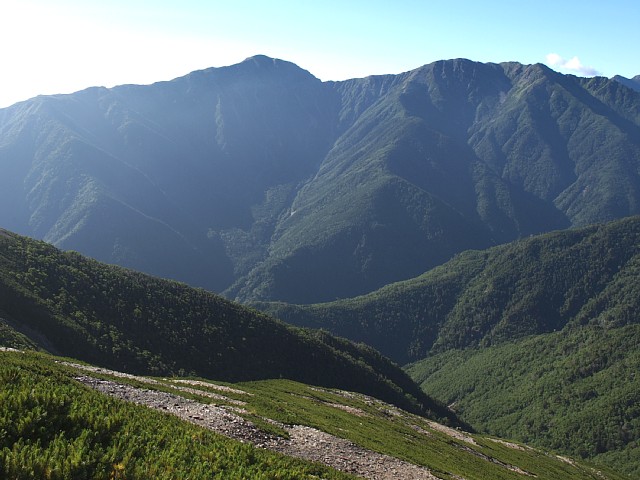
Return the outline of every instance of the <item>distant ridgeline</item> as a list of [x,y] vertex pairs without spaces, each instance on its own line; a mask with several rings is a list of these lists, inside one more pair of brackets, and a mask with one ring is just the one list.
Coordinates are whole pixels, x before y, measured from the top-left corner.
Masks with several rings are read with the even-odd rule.
[[202,290],[117,267],[105,265],[74,252],[62,252],[48,244],[0,230],[0,345],[22,348],[40,348],[50,352],[129,372],[162,375],[197,375],[219,380],[232,381],[286,378],[314,385],[339,388],[364,393],[397,405],[407,410],[445,420],[454,425],[460,424],[451,412],[425,395],[402,370],[370,347],[357,345],[324,332],[296,328]]
[[42,96],[0,110],[0,226],[102,260],[214,290],[241,301],[265,300],[304,303],[327,301],[367,293],[395,281],[412,278],[467,249],[480,249],[542,232],[600,222],[640,213],[640,96],[637,79],[580,78],[555,72],[542,65],[484,64],[461,59],[436,62],[406,73],[324,83],[292,63],[258,56],[232,66],[199,71],[171,81],[142,86],[92,88],[70,95]]

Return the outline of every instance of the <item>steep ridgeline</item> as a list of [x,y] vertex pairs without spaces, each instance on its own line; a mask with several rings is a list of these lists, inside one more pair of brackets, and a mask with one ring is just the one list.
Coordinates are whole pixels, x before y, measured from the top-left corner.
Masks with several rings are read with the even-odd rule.
[[407,367],[408,372],[431,395],[452,406],[463,419],[486,432],[614,465],[636,478],[640,475],[639,446],[640,436],[640,351],[640,281],[640,217],[632,217],[605,224],[540,235],[483,251],[468,251],[415,279],[393,284],[370,294],[352,299],[313,305],[260,304],[261,308],[290,323],[325,328],[334,333],[370,344],[401,363],[423,359]]
[[636,75],[636,76],[632,78],[628,78],[621,76],[617,75],[612,78],[612,79],[621,83],[637,91],[640,91],[640,75]]
[[0,110],[0,225],[103,260],[212,289],[240,301],[265,300],[310,303],[366,293],[394,281],[411,278],[469,248],[484,248],[532,234],[640,213],[640,93],[615,79],[566,77],[541,65],[485,64],[462,60],[439,61],[402,74],[324,83],[293,64],[259,55],[234,66],[199,71],[171,81],[145,86],[94,88],[71,95],[40,97]]
[[203,290],[97,262],[74,252],[64,253],[50,245],[0,230],[0,338],[2,345],[21,348],[34,344],[53,353],[76,358],[99,365],[134,372],[159,375],[188,374],[228,381],[242,381],[275,378],[285,378],[316,385],[346,389],[371,395],[409,410],[458,423],[453,414],[427,397],[401,369],[371,348],[334,337],[325,332],[316,332],[292,327]]

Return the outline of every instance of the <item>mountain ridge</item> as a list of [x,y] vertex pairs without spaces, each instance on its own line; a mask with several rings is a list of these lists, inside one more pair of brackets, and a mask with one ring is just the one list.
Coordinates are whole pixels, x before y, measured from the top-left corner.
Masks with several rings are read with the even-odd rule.
[[637,91],[640,91],[640,75],[637,75],[631,78],[627,78],[618,74],[611,78]]
[[268,300],[308,303],[360,295],[394,281],[410,278],[469,248],[484,248],[537,233],[608,220],[640,212],[639,144],[640,94],[617,81],[600,78],[588,79],[559,74],[540,64],[485,64],[463,59],[440,61],[401,74],[374,76],[338,82],[323,82],[291,62],[256,55],[234,66],[204,69],[173,80],[145,86],[125,85],[110,89],[94,88],[68,95],[41,97],[0,110],[0,206],[0,225],[103,260],[207,288],[241,301]]

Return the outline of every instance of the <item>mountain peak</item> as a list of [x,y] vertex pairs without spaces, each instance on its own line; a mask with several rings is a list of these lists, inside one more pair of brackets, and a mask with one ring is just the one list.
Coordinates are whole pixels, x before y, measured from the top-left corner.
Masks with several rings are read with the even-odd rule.
[[231,67],[232,68],[239,68],[246,72],[259,73],[266,73],[285,72],[291,75],[298,75],[302,74],[306,77],[316,78],[308,71],[291,62],[276,58],[273,58],[262,54],[258,54],[247,58],[241,62]]
[[616,75],[611,79],[636,91],[640,91],[640,74],[630,79],[620,75]]
[[253,56],[248,57],[240,63],[253,63],[259,66],[266,66],[270,64],[274,65],[278,62],[282,62],[284,61],[274,58],[262,54],[258,54]]

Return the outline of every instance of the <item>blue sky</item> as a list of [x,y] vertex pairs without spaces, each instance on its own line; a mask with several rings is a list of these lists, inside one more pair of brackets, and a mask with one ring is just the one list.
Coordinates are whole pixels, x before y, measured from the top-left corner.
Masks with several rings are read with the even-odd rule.
[[68,93],[96,85],[112,86],[125,83],[148,83],[175,78],[194,70],[233,64],[257,53],[292,61],[324,81],[406,71],[437,60],[463,57],[482,62],[518,61],[526,64],[542,62],[561,72],[587,76],[597,74],[610,77],[616,74],[631,77],[640,74],[640,0],[552,0],[483,0],[392,0],[325,0],[321,1],[299,0],[208,0],[0,0],[0,108],[40,94]]

